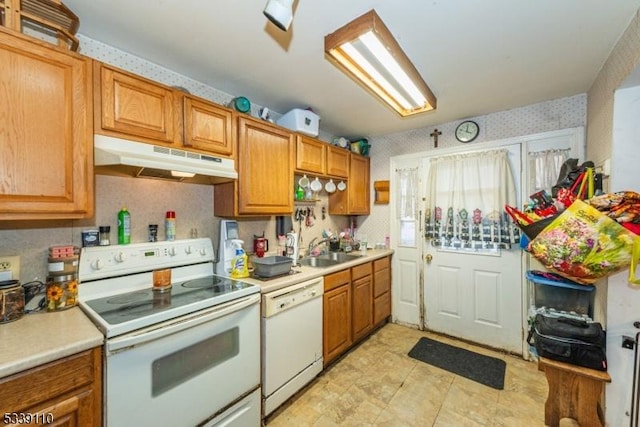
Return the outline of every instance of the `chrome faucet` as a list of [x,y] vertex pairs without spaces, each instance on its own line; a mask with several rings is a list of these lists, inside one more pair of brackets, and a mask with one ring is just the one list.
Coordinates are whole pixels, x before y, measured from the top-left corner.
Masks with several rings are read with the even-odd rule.
[[316,237],[314,238],[313,238],[309,244],[308,249],[307,256],[311,256],[313,250],[320,245],[329,241],[329,239],[327,238],[321,240],[316,243],[316,241],[319,239]]

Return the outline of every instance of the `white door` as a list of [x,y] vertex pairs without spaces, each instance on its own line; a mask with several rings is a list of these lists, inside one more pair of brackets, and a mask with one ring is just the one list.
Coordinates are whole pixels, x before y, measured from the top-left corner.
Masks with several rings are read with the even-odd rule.
[[[521,264],[522,252],[516,244],[511,250],[500,249],[481,251],[472,251],[441,249],[432,246],[431,242],[424,239],[424,288],[425,328],[434,331],[517,353],[522,353],[522,273]],[[509,150],[509,160],[517,189],[520,184],[520,144],[515,144],[504,148]],[[427,178],[430,158],[425,158],[423,164],[423,176]]]
[[[418,328],[422,327],[422,270],[421,254],[422,248],[422,232],[420,186],[420,168],[421,160],[419,156],[399,157],[391,159],[391,191],[390,202],[391,210],[390,214],[391,220],[390,241],[394,254],[392,258],[392,318],[394,322]],[[414,203],[415,209],[409,207],[410,203]],[[415,198],[412,202],[407,198]]]

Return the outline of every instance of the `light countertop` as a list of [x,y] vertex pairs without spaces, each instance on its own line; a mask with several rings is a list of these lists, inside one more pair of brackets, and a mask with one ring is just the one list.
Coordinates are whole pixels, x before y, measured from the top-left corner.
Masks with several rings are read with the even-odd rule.
[[[104,336],[78,306],[61,312],[43,312],[25,315],[18,320],[0,325],[0,342],[2,346],[0,353],[0,378],[38,366],[104,344]],[[280,278],[264,281],[248,278],[241,280],[261,286],[261,293],[268,293],[307,280],[322,276],[391,255],[394,251],[381,249],[369,249],[367,254],[354,260],[331,266],[325,267],[293,266],[298,273]]]
[[[366,255],[360,257],[353,260],[330,266],[325,267],[295,266],[292,269],[298,273],[265,281],[251,278],[244,278],[240,280],[259,285],[263,294],[267,293],[311,279],[323,276],[355,266],[363,263],[372,261],[393,254],[393,250],[381,249],[369,249]],[[351,254],[360,254],[356,251]]]
[[0,353],[0,378],[38,366],[103,344],[104,336],[78,306],[58,312],[40,312],[25,315],[21,318],[12,322],[0,324],[0,342],[2,346]]

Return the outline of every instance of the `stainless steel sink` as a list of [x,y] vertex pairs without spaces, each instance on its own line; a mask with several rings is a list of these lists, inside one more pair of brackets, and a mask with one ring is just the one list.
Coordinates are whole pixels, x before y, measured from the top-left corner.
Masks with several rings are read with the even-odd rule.
[[317,257],[313,257],[308,257],[300,258],[299,263],[303,265],[314,267],[326,267],[335,265],[340,263],[339,261],[325,258]]
[[351,254],[340,252],[328,252],[330,253],[317,256],[311,256],[305,257],[299,260],[301,265],[305,265],[313,267],[325,267],[339,264],[360,258],[362,255]]

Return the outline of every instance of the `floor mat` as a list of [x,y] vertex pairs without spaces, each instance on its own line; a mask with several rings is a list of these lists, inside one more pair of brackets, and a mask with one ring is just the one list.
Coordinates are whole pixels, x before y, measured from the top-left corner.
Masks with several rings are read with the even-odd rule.
[[495,389],[502,390],[504,387],[504,381],[506,365],[505,361],[492,357],[480,354],[423,337],[418,342],[410,351],[408,355],[413,358],[467,378]]

